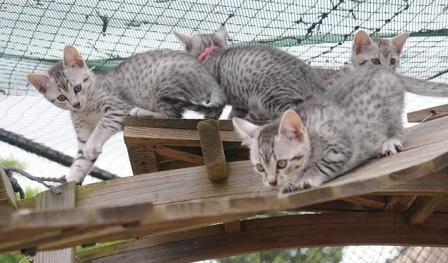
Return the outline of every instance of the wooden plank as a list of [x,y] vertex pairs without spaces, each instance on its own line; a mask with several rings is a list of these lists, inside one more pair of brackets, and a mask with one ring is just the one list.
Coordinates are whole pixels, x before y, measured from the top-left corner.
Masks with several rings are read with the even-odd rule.
[[212,182],[221,182],[228,178],[228,168],[222,142],[220,136],[218,128],[218,121],[214,120],[206,120],[198,123],[198,131],[200,139],[200,143],[202,151],[204,161],[207,171],[209,180]]
[[134,263],[147,262],[189,262],[230,256],[258,251],[283,249],[297,247],[332,246],[359,245],[403,245],[448,246],[448,238],[444,231],[448,214],[438,214],[433,216],[427,224],[417,226],[408,223],[405,216],[399,213],[365,213],[335,213],[312,215],[298,215],[247,220],[241,222],[241,232],[235,232],[230,235],[217,225],[181,233],[175,233],[152,237],[148,237],[123,243],[116,244],[77,255],[81,262],[130,262]]
[[229,234],[239,232],[241,231],[241,221],[239,220],[235,220],[237,221],[233,221],[225,223],[223,225],[225,233]]
[[417,197],[418,196],[390,196],[388,199],[387,204],[385,208],[386,211],[407,211],[410,207]]
[[444,104],[446,105],[437,106],[425,109],[412,112],[411,112],[407,114],[408,122],[420,122],[424,120],[427,121],[433,120],[439,118],[446,116],[448,116],[448,104]]
[[158,171],[159,168],[158,165],[157,157],[155,152],[154,145],[148,144],[147,140],[135,138],[125,138],[126,146],[127,144],[128,153],[134,175],[138,175]]
[[[196,130],[199,122],[204,120],[202,119],[159,119],[148,117],[127,117],[124,122],[124,126],[143,127],[158,128],[179,129]],[[219,120],[219,130],[224,131],[233,131],[233,125],[231,120]]]
[[157,155],[162,155],[168,157],[174,158],[198,165],[204,165],[204,160],[202,156],[201,155],[193,154],[186,152],[178,150],[172,148],[159,145],[155,145],[155,151]]
[[384,208],[386,204],[382,201],[377,200],[369,198],[358,196],[354,196],[356,197],[351,197],[340,199],[354,204],[362,205],[361,206],[373,208],[382,209]]
[[[73,182],[71,182],[60,187],[62,191],[60,195],[54,194],[49,191],[44,192],[38,195],[36,201],[36,210],[51,210],[63,208],[74,208],[76,201],[75,192],[76,184]],[[74,248],[68,248],[60,250],[54,251],[49,251],[41,252],[37,253],[33,262],[40,263],[70,263],[74,262]]]
[[1,167],[0,170],[0,207],[4,206],[7,207],[15,208],[17,207],[16,202],[16,196],[13,190],[10,180],[6,174],[6,173]]
[[[130,139],[145,139],[149,140],[151,144],[169,145],[184,146],[200,146],[199,139],[199,135],[196,130],[160,128],[140,127],[128,126],[124,126],[124,134],[126,142]],[[239,137],[235,132],[231,131],[220,131],[220,135],[223,142],[235,143],[235,145],[239,145],[241,141]]]
[[444,200],[444,196],[433,196],[429,197],[418,197],[413,204],[409,209],[408,214],[409,222],[413,224],[421,224],[425,222],[429,217],[436,209],[439,204]]

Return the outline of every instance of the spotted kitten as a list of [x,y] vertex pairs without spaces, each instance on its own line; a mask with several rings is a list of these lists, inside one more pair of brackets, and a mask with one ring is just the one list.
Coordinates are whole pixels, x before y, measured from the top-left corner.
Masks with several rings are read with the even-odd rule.
[[361,30],[355,34],[352,46],[351,60],[351,64],[347,64],[339,69],[335,69],[316,67],[314,68],[324,86],[326,87],[334,83],[339,78],[345,75],[356,67],[367,65],[382,65],[395,71],[396,71],[400,63],[400,57],[409,34],[405,32],[390,39],[380,38],[371,38],[366,32]]
[[208,70],[216,79],[223,89],[228,102],[232,107],[231,117],[240,117],[252,120],[268,120],[276,118],[280,113],[288,109],[322,93],[324,89],[317,76],[311,67],[299,59],[278,49],[259,46],[236,47],[228,48],[227,41],[227,32],[223,26],[213,34],[185,35],[174,31],[175,36],[184,44],[187,53],[199,59]]
[[132,56],[115,68],[105,74],[95,74],[90,70],[77,50],[73,47],[67,46],[64,50],[63,60],[51,67],[46,74],[28,74],[28,80],[48,101],[61,108],[70,111],[73,123],[78,139],[78,152],[67,179],[81,184],[86,175],[90,172],[104,144],[112,135],[121,130],[124,117],[130,114],[141,116],[180,118],[185,109],[199,110],[205,113],[207,117],[218,118],[225,104],[224,96],[219,86],[214,79],[197,60],[182,52],[167,50],[150,51]]
[[376,65],[367,65],[355,69],[341,78],[319,99],[313,99],[296,108],[296,111],[289,110],[284,113],[280,120],[262,126],[258,126],[240,118],[234,118],[233,122],[235,129],[241,137],[244,145],[250,147],[250,159],[258,172],[262,176],[265,186],[280,186],[284,192],[315,187],[358,166],[369,159],[382,155],[393,154],[402,149],[403,135],[402,117],[404,94],[405,90],[413,90],[417,87],[429,90],[446,91],[442,94],[448,98],[448,85],[419,80],[398,75],[388,68]]

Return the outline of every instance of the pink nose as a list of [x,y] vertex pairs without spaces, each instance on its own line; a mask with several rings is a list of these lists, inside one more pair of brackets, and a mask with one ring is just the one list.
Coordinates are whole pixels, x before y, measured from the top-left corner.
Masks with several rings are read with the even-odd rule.
[[269,184],[272,186],[276,186],[277,184],[277,180],[272,180],[274,181],[269,181]]

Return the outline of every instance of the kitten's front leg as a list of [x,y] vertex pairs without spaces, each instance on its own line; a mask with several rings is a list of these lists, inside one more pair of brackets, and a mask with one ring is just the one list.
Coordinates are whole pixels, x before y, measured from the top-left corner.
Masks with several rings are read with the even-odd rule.
[[90,173],[93,167],[93,162],[84,158],[82,150],[85,144],[92,133],[93,129],[79,114],[72,112],[71,116],[74,127],[77,135],[78,141],[78,152],[70,168],[70,172],[66,179],[69,181],[74,181],[78,184],[81,184],[84,179],[86,175]]
[[82,151],[85,158],[93,162],[97,159],[105,142],[114,134],[122,129],[122,125],[124,118],[128,112],[119,110],[110,110],[100,119],[84,147]]

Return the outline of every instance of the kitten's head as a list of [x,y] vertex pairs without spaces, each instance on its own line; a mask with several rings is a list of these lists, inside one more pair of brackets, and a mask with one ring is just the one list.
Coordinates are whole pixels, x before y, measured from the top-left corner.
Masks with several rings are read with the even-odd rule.
[[211,34],[205,34],[187,35],[174,31],[172,32],[175,36],[184,46],[187,53],[195,57],[197,57],[207,48],[214,46],[218,48],[225,49],[228,47],[227,38],[228,34],[224,26],[221,26],[215,33]]
[[28,75],[28,80],[39,92],[43,94],[46,99],[58,107],[71,111],[81,111],[86,109],[88,101],[85,95],[92,85],[93,73],[87,66],[85,62],[79,53],[74,47],[66,46],[64,50],[64,55],[63,60],[54,65],[44,74],[33,73]]
[[289,182],[293,182],[305,169],[310,157],[311,150],[311,146],[307,131],[303,124],[300,116],[294,110],[288,110],[282,115],[280,123],[278,121],[262,126],[258,126],[248,121],[238,118],[233,118],[233,124],[235,129],[242,139],[242,144],[250,148],[250,159],[255,169],[262,177],[264,185],[268,187],[281,187]]
[[353,43],[351,60],[354,67],[366,64],[383,65],[395,71],[399,64],[402,51],[409,34],[405,33],[398,35],[391,39],[375,38],[372,39],[365,31],[358,31],[355,35]]

